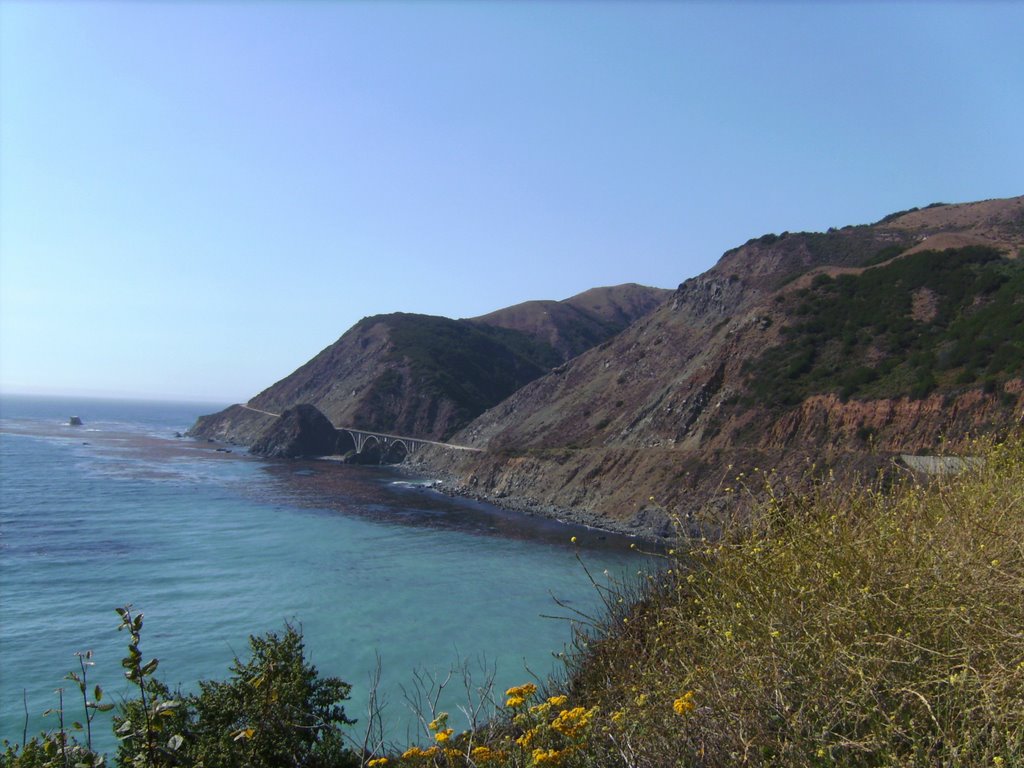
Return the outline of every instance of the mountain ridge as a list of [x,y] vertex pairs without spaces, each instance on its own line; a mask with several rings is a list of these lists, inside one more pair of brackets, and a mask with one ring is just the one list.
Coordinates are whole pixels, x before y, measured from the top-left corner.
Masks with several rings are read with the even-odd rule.
[[653,310],[673,292],[667,289],[654,290],[631,282],[616,286],[593,288],[561,301],[528,301],[470,319],[471,322],[521,331],[545,340],[564,357],[563,362],[576,356],[622,330],[635,320]]
[[[766,234],[727,251],[712,268],[668,291],[630,298],[636,286],[595,289],[560,302],[528,302],[464,321],[396,314],[365,319],[306,365],[251,400],[249,406],[275,412],[306,398],[339,424],[381,415],[374,428],[393,433],[440,437],[479,450],[466,453],[425,447],[407,462],[411,470],[441,479],[446,490],[506,506],[645,536],[666,536],[682,528],[699,532],[707,522],[742,510],[735,479],[769,468],[794,479],[826,468],[840,478],[891,470],[900,454],[962,448],[967,434],[996,432],[1024,417],[1024,197],[938,205],[891,214],[872,224],[832,228],[825,232]],[[194,428],[193,432],[250,444],[267,423],[237,406]],[[451,397],[459,381],[423,378],[472,337],[481,352],[451,364],[453,371],[478,371],[476,394]],[[338,393],[338,407],[323,409],[329,392]],[[618,311],[638,315],[623,326]],[[478,414],[456,408],[473,401]]]
[[[441,441],[490,406],[510,395],[514,390],[589,347],[617,333],[642,312],[649,311],[672,291],[629,284],[588,291],[560,302],[528,302],[478,318],[457,320],[436,316],[396,313],[363,318],[331,345],[284,378],[250,399],[244,408],[237,406],[200,418],[190,431],[190,435],[253,446],[268,425],[258,411],[278,413],[301,404],[311,404],[335,424]],[[594,295],[600,298],[595,309],[582,307],[580,301],[595,303]]]
[[[937,449],[942,437],[960,439],[969,432],[994,430],[1022,419],[1020,370],[1015,377],[1003,369],[967,382],[954,379],[975,374],[960,368],[938,372],[947,378],[920,392],[895,387],[886,397],[843,398],[840,384],[819,392],[810,388],[798,403],[750,403],[751,364],[768,350],[785,351],[794,341],[781,330],[795,324],[801,304],[843,273],[856,283],[864,272],[928,252],[917,247],[925,243],[948,255],[967,238],[997,251],[969,267],[992,277],[984,263],[1014,273],[1006,280],[1021,280],[1020,248],[1024,247],[1024,198],[925,208],[924,227],[907,225],[906,216],[921,219],[922,213],[906,212],[873,224],[814,233],[765,235],[727,252],[712,269],[681,284],[672,299],[606,343],[527,385],[468,425],[454,439],[488,452],[458,458],[431,451],[416,458],[418,469],[445,477],[449,490],[512,506],[630,532],[668,534],[681,516],[731,506],[719,491],[734,484],[734,472],[770,467],[797,477],[811,466],[827,464],[841,474],[879,471],[900,454]],[[1018,355],[1024,345],[1024,322],[1017,315],[997,343]],[[914,297],[904,294],[909,335],[926,332],[929,323],[914,318]],[[980,304],[960,307],[962,325],[983,314],[985,296]],[[890,354],[873,348],[869,339],[862,347],[865,361]],[[892,352],[893,369],[918,370]],[[1007,289],[1015,312],[1021,311],[1013,282]],[[822,351],[835,340],[821,339]]]

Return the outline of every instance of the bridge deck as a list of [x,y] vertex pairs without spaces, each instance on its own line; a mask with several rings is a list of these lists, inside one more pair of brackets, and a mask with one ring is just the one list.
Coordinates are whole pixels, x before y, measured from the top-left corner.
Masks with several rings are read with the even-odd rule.
[[[350,432],[356,445],[357,451],[361,453],[367,439],[372,438],[386,447],[393,443],[402,443],[410,454],[420,445],[431,445],[453,450],[476,452],[482,452],[483,449],[407,436],[394,435],[370,430],[364,430],[352,427],[333,425],[336,430]],[[240,403],[241,408],[251,411],[276,418],[280,418],[280,414],[259,409]]]

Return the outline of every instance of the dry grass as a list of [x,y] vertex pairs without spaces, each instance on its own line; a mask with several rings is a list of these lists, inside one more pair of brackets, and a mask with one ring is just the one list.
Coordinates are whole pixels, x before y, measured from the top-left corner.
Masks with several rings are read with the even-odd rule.
[[502,715],[477,731],[455,735],[441,719],[431,724],[436,745],[372,761],[371,765],[493,766],[502,768],[626,766],[640,768],[702,766],[1024,766],[1024,435],[1000,444],[976,444],[974,453],[985,458],[962,474],[921,485],[909,477],[891,487],[841,487],[826,478],[809,491],[782,492],[774,476],[740,477],[733,491],[756,484],[767,498],[753,525],[715,542],[690,542],[685,554],[668,554],[665,567],[635,584],[603,590],[607,615],[578,636],[561,695],[543,695],[531,686],[511,690]]
[[[824,482],[809,494],[781,495],[764,479],[770,500],[754,529],[731,541],[701,545],[659,576],[646,597],[578,657],[571,681],[571,697],[616,715],[596,763],[638,766],[733,765],[955,766],[1018,765],[1024,761],[1024,444],[1019,438],[999,446],[977,446],[986,456],[984,466],[924,487],[909,480],[885,492],[875,488],[838,489]],[[681,714],[672,705],[689,693],[694,707]]]

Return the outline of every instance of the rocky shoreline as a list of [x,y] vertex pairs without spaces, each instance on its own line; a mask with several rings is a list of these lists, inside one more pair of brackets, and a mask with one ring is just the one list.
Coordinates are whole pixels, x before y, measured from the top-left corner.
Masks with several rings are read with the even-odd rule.
[[475,490],[450,471],[436,468],[427,463],[415,464],[405,462],[391,466],[397,471],[408,476],[422,478],[427,475],[432,481],[432,489],[447,496],[484,503],[508,511],[535,517],[543,517],[557,522],[583,526],[594,531],[630,538],[656,548],[664,546],[669,538],[654,531],[624,524],[616,525],[617,521],[587,511],[545,503],[526,496],[486,494]]
[[[565,524],[581,526],[598,533],[624,537],[656,549],[663,547],[669,539],[652,528],[646,528],[632,520],[632,526],[586,510],[542,502],[525,495],[502,493],[498,494],[481,492],[461,479],[457,473],[437,465],[443,462],[408,457],[402,462],[381,464],[402,475],[419,480],[430,480],[430,489],[449,497],[484,503],[505,511],[546,519]],[[186,436],[220,445],[230,445],[232,449],[266,460],[277,461],[307,460],[360,465],[365,462],[354,461],[351,452],[345,454],[323,452],[330,442],[323,439],[324,425],[317,423],[321,430],[311,430],[307,422],[319,422],[322,416],[309,406],[297,410],[296,419],[286,418],[274,425],[273,439],[264,438],[247,445],[238,439],[229,439],[225,433],[210,437],[201,429],[193,428]],[[309,431],[318,432],[321,439],[314,441],[322,451],[305,450],[310,446]],[[227,450],[218,446],[217,451]]]
[[[766,472],[774,487],[799,488],[824,476],[835,482],[864,482],[890,475],[900,455],[971,452],[970,436],[999,436],[1024,421],[1024,348],[1020,341],[1024,197],[904,211],[876,222],[817,233],[765,234],[725,253],[714,267],[685,281],[657,307],[648,288],[624,287],[579,297],[584,309],[622,318],[623,330],[563,354],[564,361],[522,385],[515,347],[496,357],[495,340],[454,321],[402,313],[363,320],[314,359],[253,399],[199,419],[189,434],[242,444],[264,457],[340,456],[369,464],[402,464],[412,473],[437,479],[440,492],[513,511],[657,541],[711,535],[747,519],[765,493]],[[524,313],[522,305],[499,312],[528,348],[550,343],[549,303]],[[437,393],[460,394],[442,404]]]
[[[188,436],[229,442],[233,447],[245,447],[251,454],[270,459],[314,458],[349,463],[386,464],[405,474],[435,479],[434,489],[448,496],[486,503],[504,510],[582,526],[594,530],[653,543],[666,541],[673,533],[664,516],[631,516],[621,521],[599,511],[546,502],[506,487],[486,492],[474,482],[475,476],[468,482],[456,472],[460,467],[449,462],[462,460],[451,456],[445,447],[426,446],[415,456],[404,455],[402,461],[392,462],[378,452],[366,455],[357,454],[348,433],[336,429],[316,407],[304,403],[277,414],[259,412],[245,406],[236,406],[211,417],[202,417],[190,431]],[[531,487],[524,476],[524,488]]]

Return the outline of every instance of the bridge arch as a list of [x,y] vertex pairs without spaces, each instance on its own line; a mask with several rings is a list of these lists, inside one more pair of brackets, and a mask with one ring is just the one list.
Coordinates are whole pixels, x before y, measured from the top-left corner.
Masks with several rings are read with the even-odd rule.
[[397,439],[391,441],[384,452],[382,458],[382,463],[401,463],[412,451],[403,439]]
[[371,434],[364,434],[359,442],[359,447],[357,452],[362,459],[362,463],[383,463],[386,446],[378,435]]

